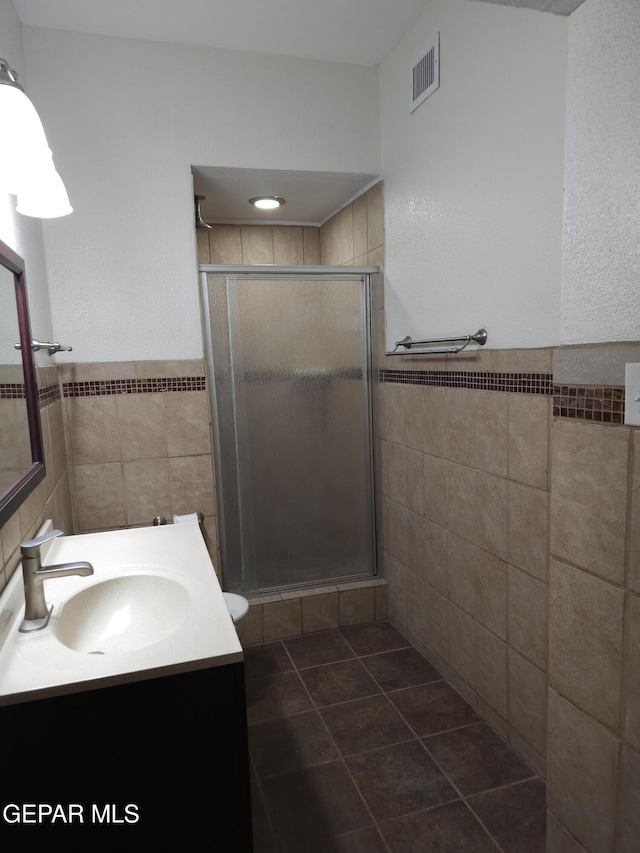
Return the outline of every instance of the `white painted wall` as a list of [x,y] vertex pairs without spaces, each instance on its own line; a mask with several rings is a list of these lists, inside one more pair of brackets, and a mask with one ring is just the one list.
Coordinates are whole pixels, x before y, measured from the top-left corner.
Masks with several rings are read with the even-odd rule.
[[589,342],[635,340],[640,338],[640,5],[637,0],[588,0],[570,16],[566,136],[566,159],[561,342],[565,344]]
[[[18,214],[15,210],[15,197],[0,194],[0,239],[24,259],[33,335],[43,340],[50,340],[52,333],[51,315],[48,290],[43,238],[40,220]],[[0,0],[0,54],[18,74],[20,82],[29,95],[28,79],[25,72],[25,63],[20,22],[15,11],[12,0]],[[48,356],[38,356],[38,362],[50,363]],[[3,125],[2,132],[10,132]]]
[[[489,331],[489,348],[549,346],[558,343],[560,304],[563,159],[567,34],[568,20],[555,15],[464,0],[431,0],[419,22],[380,67],[381,154],[385,187],[387,345],[409,333],[414,339],[471,333],[484,324]],[[408,105],[409,72],[432,34],[439,32],[441,44],[441,88],[410,116]]]
[[[444,336],[488,326],[490,348],[639,339],[640,129],[640,7],[636,0],[588,0],[568,18],[464,0],[430,0],[424,16],[379,68],[381,156],[385,181],[388,344],[406,334]],[[369,68],[25,28],[23,36],[11,0],[0,0],[0,51],[17,69],[41,115],[76,212],[69,217],[44,223],[55,335],[52,331],[40,222],[15,214],[13,198],[0,198],[0,237],[26,257],[35,334],[74,344],[74,361],[199,357],[201,352],[189,168],[191,164],[338,171],[379,171],[376,74]],[[411,116],[408,111],[408,70],[431,33],[441,31],[442,79],[441,89]]]
[[379,171],[377,80],[375,68],[156,43],[24,27],[24,40],[30,87],[48,131],[58,170],[65,181],[75,213],[44,225],[56,337],[74,346],[74,361],[96,361],[197,358],[202,356],[190,168],[191,164],[253,168],[371,172]]

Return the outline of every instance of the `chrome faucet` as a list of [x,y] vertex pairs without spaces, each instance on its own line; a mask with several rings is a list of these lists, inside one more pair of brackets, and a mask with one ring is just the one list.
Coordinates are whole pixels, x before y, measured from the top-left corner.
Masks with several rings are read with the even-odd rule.
[[23,633],[37,631],[46,627],[49,621],[52,609],[48,608],[45,599],[43,581],[48,578],[56,578],[74,575],[88,576],[94,573],[93,566],[88,562],[83,561],[66,563],[44,567],[41,564],[41,545],[63,535],[63,531],[56,529],[21,544],[22,564],[25,598],[25,616],[18,630]]

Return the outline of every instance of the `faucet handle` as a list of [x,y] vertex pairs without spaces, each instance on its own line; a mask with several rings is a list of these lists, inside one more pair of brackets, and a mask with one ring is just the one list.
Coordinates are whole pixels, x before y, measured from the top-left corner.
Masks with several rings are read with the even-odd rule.
[[54,539],[64,534],[62,530],[54,529],[35,538],[34,539],[22,542],[20,546],[22,556],[27,557],[37,557],[39,553],[41,545]]

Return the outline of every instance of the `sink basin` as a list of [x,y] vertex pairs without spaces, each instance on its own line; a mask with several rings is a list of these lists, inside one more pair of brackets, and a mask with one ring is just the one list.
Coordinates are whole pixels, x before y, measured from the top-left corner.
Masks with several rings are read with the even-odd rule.
[[55,633],[59,641],[75,651],[92,654],[103,654],[131,651],[149,646],[164,639],[175,631],[187,617],[190,601],[189,593],[179,582],[157,575],[139,574],[113,578],[97,583],[73,595],[63,606],[58,616]]
[[[46,603],[53,608],[48,627],[26,634],[18,630],[24,615],[24,588],[21,571],[16,571],[0,595],[0,706],[41,698],[229,664],[243,661],[242,649],[198,523],[194,522],[61,536],[45,544],[42,549],[43,566],[80,561],[91,562],[95,573],[89,577],[71,576],[44,580]],[[53,530],[52,520],[47,520],[37,535]]]

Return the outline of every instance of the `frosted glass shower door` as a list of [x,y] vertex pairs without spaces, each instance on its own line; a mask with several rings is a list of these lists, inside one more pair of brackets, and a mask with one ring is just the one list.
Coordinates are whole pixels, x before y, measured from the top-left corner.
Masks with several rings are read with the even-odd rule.
[[[223,548],[225,577],[231,589],[247,592],[272,590],[372,576],[375,569],[372,491],[371,409],[369,376],[368,277],[259,277],[255,275],[209,276],[210,307],[218,318],[212,338],[219,445],[219,463],[223,500]],[[221,329],[220,311],[224,308],[226,330]]]

